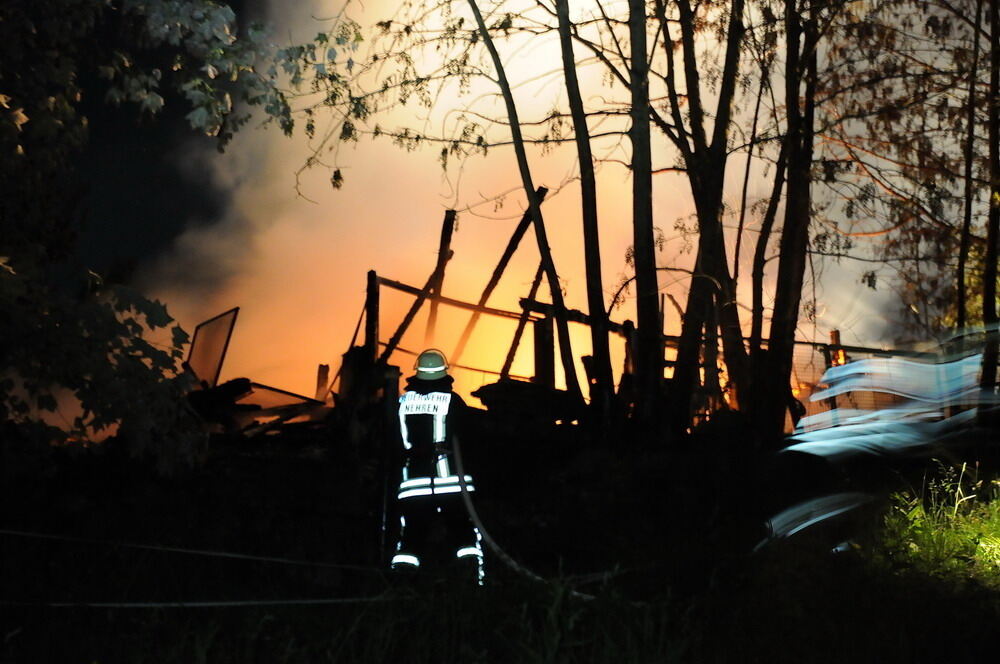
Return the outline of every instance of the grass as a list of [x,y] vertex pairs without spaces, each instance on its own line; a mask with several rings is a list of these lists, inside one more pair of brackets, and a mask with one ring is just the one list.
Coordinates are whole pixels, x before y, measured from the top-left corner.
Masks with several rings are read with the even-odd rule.
[[924,482],[920,490],[903,492],[893,495],[879,538],[872,550],[873,562],[889,573],[908,574],[940,579],[960,586],[970,584],[1000,592],[1000,480],[977,478],[964,463],[960,468],[942,467],[936,477]]
[[971,476],[967,467],[942,467],[919,488],[895,493],[865,533],[860,533],[847,553],[831,555],[829,539],[816,532],[781,542],[753,558],[697,599],[695,639],[688,651],[693,662],[992,662],[1000,648],[1000,562],[996,545],[1000,536],[1000,494],[996,481]]

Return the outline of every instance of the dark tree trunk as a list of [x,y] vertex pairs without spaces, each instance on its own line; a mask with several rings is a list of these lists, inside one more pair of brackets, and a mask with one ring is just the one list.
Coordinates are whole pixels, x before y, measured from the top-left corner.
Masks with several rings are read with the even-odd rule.
[[573,396],[581,397],[570,340],[564,300],[548,242],[540,204],[540,200],[533,185],[522,133],[511,87],[507,79],[501,59],[475,0],[468,1],[475,18],[480,35],[489,53],[497,75],[498,83],[504,99],[512,134],[512,139],[523,187],[528,199],[529,207],[535,227],[541,261],[549,284],[554,310],[560,354],[564,371],[567,391]]
[[[702,180],[709,183],[709,191],[701,196],[703,203],[699,208],[699,219],[703,210],[706,223],[701,225],[701,233],[705,240],[705,251],[703,263],[710,284],[714,291],[714,300],[716,311],[713,317],[717,322],[730,384],[731,399],[737,409],[748,395],[747,378],[747,359],[736,301],[735,284],[730,276],[721,216],[723,184],[722,171],[707,172]],[[724,163],[715,159],[710,163]]]
[[987,241],[985,256],[983,295],[983,321],[987,331],[981,374],[981,388],[991,394],[995,391],[998,354],[998,320],[996,302],[998,269],[997,262],[1000,237],[1000,95],[1000,27],[1000,3],[994,0],[990,4],[990,34],[991,48],[988,117],[990,195],[988,212]]
[[[768,205],[762,220],[760,233],[757,240],[752,266],[752,296],[751,329],[749,341],[751,360],[756,367],[760,364],[757,360],[760,354],[763,331],[764,308],[763,299],[763,285],[767,254],[767,249],[773,229],[782,192],[784,186],[790,141],[786,138],[782,144],[776,164],[775,177]],[[754,371],[754,381],[760,380]]]
[[[814,105],[816,74],[816,8],[811,2],[804,26],[796,3],[790,1],[786,7],[786,35],[788,54],[786,65],[786,105],[788,116],[788,135],[789,147],[787,193],[784,224],[780,243],[775,302],[771,322],[767,358],[766,385],[758,414],[759,432],[765,441],[778,441],[782,433],[789,396],[793,351],[807,257],[810,220]],[[803,82],[806,88],[800,95]]]
[[686,305],[671,387],[671,398],[668,407],[668,420],[671,431],[680,432],[687,428],[691,394],[696,384],[706,313],[714,299],[727,370],[732,384],[736,405],[746,395],[748,372],[742,330],[735,299],[735,284],[730,275],[721,218],[724,175],[729,149],[727,142],[739,66],[739,56],[745,30],[742,18],[744,0],[734,0],[731,5],[723,70],[718,83],[717,105],[710,141],[705,128],[705,113],[700,93],[698,53],[694,10],[688,0],[679,0],[681,44],[687,93],[682,102],[673,83],[672,46],[663,1],[656,4],[657,16],[662,24],[668,61],[668,94],[674,123],[680,128],[685,124],[683,105],[687,110],[689,130],[678,129],[679,134],[671,136],[683,155],[698,217],[699,237],[697,258]]
[[722,406],[723,402],[720,380],[718,349],[718,331],[717,308],[710,305],[705,315],[703,360],[704,370],[704,392],[706,399],[706,405],[710,412],[716,410]]
[[[748,387],[747,354],[743,344],[742,329],[736,306],[735,284],[730,276],[725,249],[725,241],[720,217],[723,182],[718,160],[711,160],[700,170],[700,176],[691,179],[699,223],[699,235],[698,256],[688,296],[671,387],[671,403],[668,410],[670,426],[673,431],[682,431],[687,425],[690,403],[690,391],[696,387],[703,335],[702,331],[710,319],[718,328],[721,336],[724,356],[730,383],[733,404],[737,408],[746,398]],[[714,302],[715,312],[708,317],[709,309]]]
[[640,421],[652,428],[656,428],[659,397],[663,372],[663,350],[659,311],[652,204],[652,173],[649,119],[649,96],[645,4],[644,0],[629,0],[631,119],[630,137],[632,146],[631,160],[633,207],[633,251],[636,276],[638,335],[636,362],[637,407]]
[[765,389],[767,382],[768,363],[766,353],[762,348],[764,314],[763,291],[764,274],[767,257],[767,251],[785,182],[789,149],[789,141],[786,137],[781,146],[777,161],[775,177],[767,207],[762,219],[760,234],[757,239],[752,265],[751,286],[752,299],[751,318],[751,330],[749,340],[750,366],[750,379],[755,390],[751,406],[752,415],[756,418],[767,396]]
[[607,320],[604,303],[598,221],[596,185],[589,131],[577,75],[570,28],[568,0],[557,0],[556,5],[563,67],[569,105],[573,122],[580,170],[581,194],[586,281],[593,359],[593,382],[590,386],[591,399],[601,417],[602,424],[607,422],[613,389],[613,382],[610,359]]
[[730,149],[728,138],[733,104],[737,88],[740,56],[745,33],[743,18],[744,0],[733,0],[730,9],[725,60],[719,87],[719,96],[704,180],[712,182],[708,190],[713,196],[707,218],[711,221],[711,254],[710,273],[718,282],[718,291],[715,298],[720,335],[734,403],[738,409],[748,393],[747,358],[736,300],[736,286],[729,269],[721,216],[725,169]]
[[966,268],[970,245],[972,212],[974,200],[973,173],[976,115],[976,85],[978,78],[979,46],[979,30],[983,4],[983,0],[979,0],[976,4],[975,27],[973,31],[973,53],[970,68],[968,91],[966,103],[967,119],[967,133],[964,148],[964,210],[957,269],[957,314],[956,325],[960,330],[967,325]]
[[747,209],[747,198],[753,158],[753,151],[757,141],[759,113],[764,91],[766,87],[767,65],[761,65],[761,79],[756,98],[747,152],[747,160],[745,166],[740,199],[740,214],[738,222],[735,246],[733,256],[733,281],[738,284],[740,268],[742,243],[744,234],[744,228]]
[[676,435],[685,431],[690,423],[692,395],[698,384],[699,363],[706,313],[712,305],[714,287],[710,279],[706,278],[703,263],[705,237],[700,235],[698,245],[697,258],[685,307],[672,378],[670,382],[669,398],[666,413],[668,430]]

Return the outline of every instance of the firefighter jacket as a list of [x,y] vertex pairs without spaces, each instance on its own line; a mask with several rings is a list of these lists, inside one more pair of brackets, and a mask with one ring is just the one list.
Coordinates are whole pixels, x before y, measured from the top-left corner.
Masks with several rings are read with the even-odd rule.
[[[406,392],[400,397],[399,414],[400,432],[404,455],[404,464],[398,497],[401,501],[410,497],[456,493],[462,490],[455,468],[453,453],[453,439],[465,416],[467,407],[460,396],[451,391],[452,378],[447,376],[439,379],[429,380],[412,377],[408,379]],[[471,477],[465,476],[468,490],[473,490]]]

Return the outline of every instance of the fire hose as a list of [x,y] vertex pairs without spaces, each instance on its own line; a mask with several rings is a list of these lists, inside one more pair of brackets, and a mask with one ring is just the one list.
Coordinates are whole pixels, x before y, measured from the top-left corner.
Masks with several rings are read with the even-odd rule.
[[[462,500],[469,517],[492,553],[513,571],[536,582],[547,583],[546,579],[519,563],[502,548],[489,533],[482,521],[472,501],[467,483],[459,439],[456,435],[452,440],[454,454],[461,491]],[[570,595],[579,599],[592,600],[595,596],[573,590],[569,590]]]

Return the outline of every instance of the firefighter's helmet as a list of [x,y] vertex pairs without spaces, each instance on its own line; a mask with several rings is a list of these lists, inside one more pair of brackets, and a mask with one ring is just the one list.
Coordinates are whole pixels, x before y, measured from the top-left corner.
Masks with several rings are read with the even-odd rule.
[[431,380],[442,378],[446,376],[449,366],[443,352],[436,349],[427,349],[420,353],[414,366],[417,378]]

